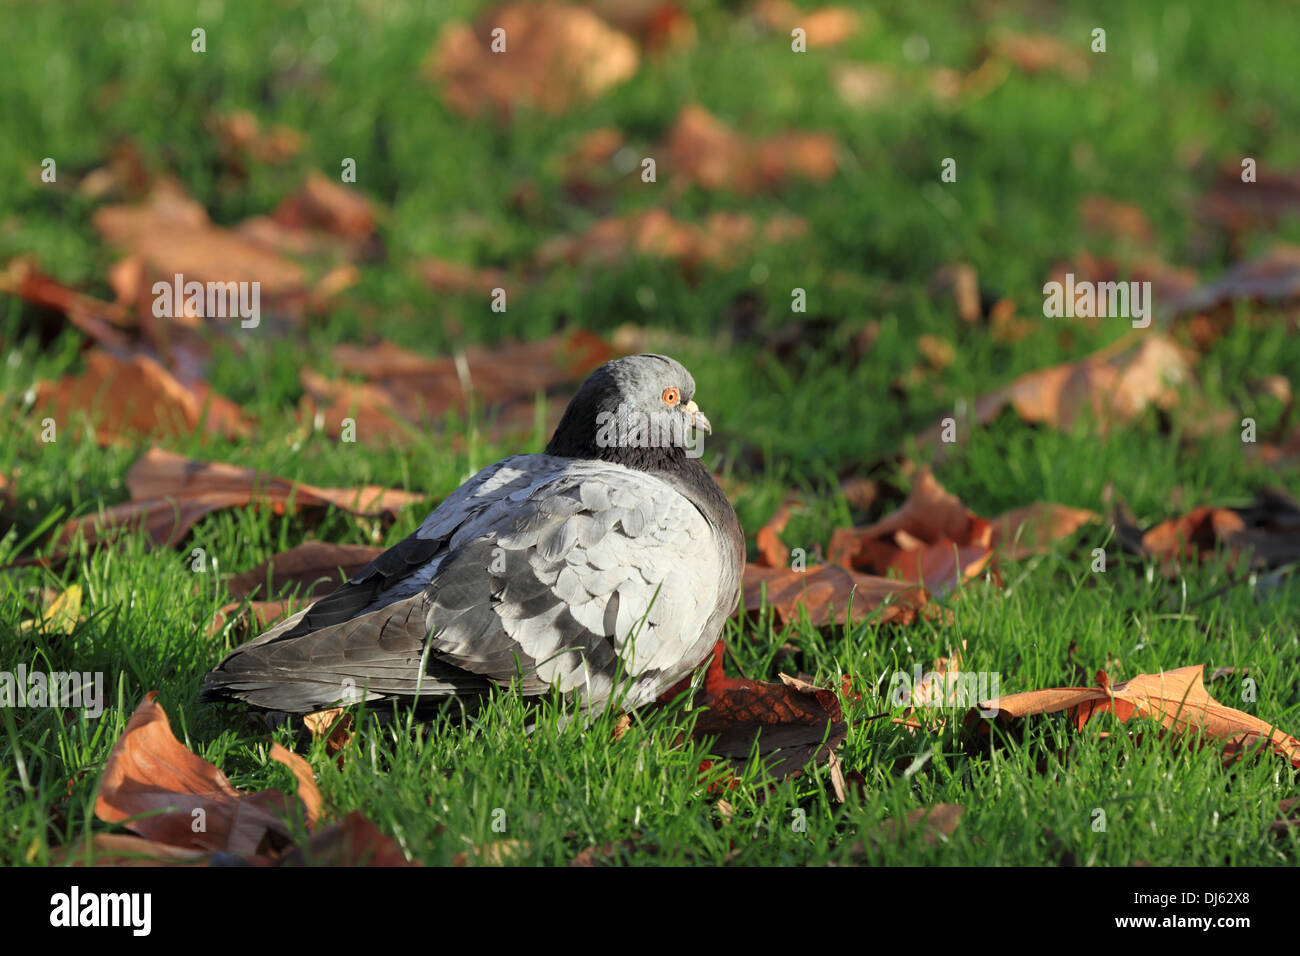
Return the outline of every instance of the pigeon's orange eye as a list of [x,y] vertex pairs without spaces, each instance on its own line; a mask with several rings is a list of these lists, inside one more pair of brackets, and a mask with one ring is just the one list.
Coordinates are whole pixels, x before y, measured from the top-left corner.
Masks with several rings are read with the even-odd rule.
[[669,387],[664,390],[661,397],[663,402],[669,406],[674,406],[678,404],[680,398],[680,394],[678,389],[674,387]]

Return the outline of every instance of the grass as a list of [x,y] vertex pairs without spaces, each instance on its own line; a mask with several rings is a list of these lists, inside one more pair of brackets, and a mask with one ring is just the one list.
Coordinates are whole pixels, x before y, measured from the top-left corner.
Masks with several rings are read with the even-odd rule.
[[[590,106],[556,118],[526,113],[505,131],[450,115],[418,71],[442,22],[473,5],[211,6],[207,55],[189,52],[194,13],[159,1],[131,6],[0,7],[0,31],[22,36],[0,81],[8,111],[0,158],[0,257],[29,252],[57,277],[103,297],[113,256],[89,227],[93,207],[70,189],[40,187],[32,172],[48,154],[67,178],[100,164],[116,141],[129,136],[152,165],[175,173],[222,224],[269,211],[313,167],[332,172],[342,155],[357,158],[360,190],[389,208],[380,231],[388,251],[329,317],[308,327],[303,345],[251,334],[245,355],[218,347],[209,381],[260,420],[254,436],[234,443],[201,435],[166,442],[175,451],[331,485],[374,483],[441,496],[502,454],[542,449],[546,435],[508,446],[474,441],[464,424],[398,449],[334,443],[293,420],[304,359],[329,373],[332,344],[387,339],[432,355],[456,344],[549,334],[561,323],[607,333],[627,322],[672,332],[717,433],[707,460],[742,484],[733,501],[751,537],[793,486],[806,500],[783,537],[790,546],[825,546],[834,527],[867,519],[838,496],[836,476],[875,468],[952,405],[1045,364],[1079,357],[1117,337],[1127,323],[1037,321],[1043,279],[1054,262],[1107,243],[1080,235],[1075,204],[1092,192],[1138,202],[1156,226],[1158,252],[1211,278],[1232,262],[1224,243],[1188,214],[1218,162],[1252,154],[1273,169],[1300,166],[1300,101],[1290,94],[1298,13],[1253,3],[1227,17],[1205,2],[1164,11],[1111,2],[1089,16],[1015,3],[985,20],[934,2],[876,14],[841,50],[795,57],[782,37],[739,26],[738,4],[689,3],[700,34],[696,47],[645,63],[636,77]],[[847,704],[852,729],[838,756],[865,781],[842,807],[829,798],[826,768],[768,787],[751,765],[718,811],[720,771],[697,773],[708,747],[676,741],[693,716],[679,708],[639,715],[615,745],[609,718],[583,732],[550,700],[531,736],[520,700],[503,691],[472,720],[364,730],[340,767],[317,743],[306,752],[331,811],[361,810],[423,862],[564,864],[584,847],[627,840],[626,863],[875,864],[1284,864],[1300,862],[1300,839],[1266,832],[1296,773],[1269,757],[1222,768],[1213,750],[1072,732],[1050,717],[994,748],[974,749],[952,732],[918,734],[879,718],[879,700]],[[0,863],[38,863],[92,829],[97,775],[137,701],[155,688],[179,738],[245,789],[292,788],[291,772],[268,758],[268,733],[232,712],[195,703],[199,681],[235,639],[206,633],[213,612],[228,601],[222,580],[310,537],[349,543],[395,542],[419,524],[425,509],[407,509],[389,529],[337,513],[317,523],[256,510],[221,512],[198,524],[190,542],[218,560],[218,574],[195,575],[186,549],[151,551],[142,540],[76,557],[59,573],[28,569],[0,573],[3,669],[104,671],[111,707],[99,721],[67,720],[57,711],[0,710]],[[1244,702],[1235,676],[1210,684],[1214,697],[1294,731],[1300,728],[1299,586],[1230,582],[1222,561],[1164,581],[1093,524],[1048,556],[1005,567],[1002,585],[983,579],[946,600],[953,622],[892,629],[729,624],[730,668],[761,679],[801,670],[834,687],[845,673],[861,687],[966,644],[965,668],[999,672],[1003,692],[1071,684],[1105,666],[1114,679],[1190,664],[1250,668],[1259,700]],[[556,270],[497,314],[473,297],[433,295],[408,267],[420,255],[509,267],[556,233],[582,229],[599,215],[562,197],[557,160],[584,131],[616,124],[638,151],[655,149],[682,105],[695,101],[747,133],[826,129],[842,142],[836,179],[753,198],[686,190],[673,213],[693,220],[719,208],[806,216],[810,237],[688,281],[674,265],[636,260],[605,271]],[[1108,486],[1146,523],[1203,502],[1239,503],[1265,484],[1300,490],[1300,477],[1246,459],[1237,431],[1191,439],[1152,412],[1116,432],[1038,430],[1006,414],[936,470],[938,479],[981,515],[1044,499],[1097,510]],[[101,448],[62,423],[58,444],[42,445],[23,396],[34,383],[77,369],[82,338],[13,298],[0,298],[0,386],[13,422],[0,459],[18,500],[1,515],[0,564],[37,531],[126,498],[123,477],[148,440]],[[1109,48],[1081,82],[1020,74],[960,109],[938,105],[920,91],[926,67],[970,67],[995,28],[1048,31],[1080,48],[1095,25],[1107,28]],[[1195,369],[1205,399],[1255,417],[1265,433],[1286,411],[1252,383],[1300,368],[1300,342],[1277,313],[1245,311]],[[238,107],[308,134],[303,157],[283,168],[254,167],[246,185],[225,180],[205,116]],[[983,289],[1013,298],[1037,328],[1016,345],[998,343],[925,293],[932,271],[957,257],[974,263]],[[900,96],[866,114],[842,104],[830,90],[833,63],[853,59],[895,64],[910,81]],[[862,841],[882,820],[940,801],[966,805],[964,820],[946,843]],[[833,319],[830,334],[808,336],[788,361],[730,334],[741,294],[757,301],[761,330],[818,317]],[[87,616],[70,635],[17,632],[37,612],[40,587],[82,586]],[[907,382],[923,333],[952,341],[958,360],[942,373]],[[613,210],[643,209],[661,198],[635,184],[615,191]],[[875,344],[859,363],[847,359],[847,335],[877,321]],[[930,44],[926,65],[903,61],[903,39],[920,33]],[[508,198],[520,183],[534,183],[541,201],[522,212]],[[959,157],[959,182],[936,189],[943,156]],[[809,317],[789,313],[793,287],[808,290]],[[1089,572],[1093,547],[1108,549],[1106,574]],[[1133,66],[1155,52],[1155,76]]]

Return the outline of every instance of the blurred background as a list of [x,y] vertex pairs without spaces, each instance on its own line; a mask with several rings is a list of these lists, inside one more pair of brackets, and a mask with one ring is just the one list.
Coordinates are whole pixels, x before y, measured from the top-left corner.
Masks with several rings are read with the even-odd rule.
[[[36,428],[32,408],[110,412],[114,368],[87,368],[88,352],[151,357],[196,402],[232,425],[173,428],[175,448],[339,480],[409,483],[456,450],[458,472],[521,446],[538,448],[570,388],[599,359],[622,351],[668,350],[695,371],[701,403],[716,424],[714,467],[759,484],[741,496],[747,525],[764,520],[789,485],[824,488],[934,451],[904,441],[1020,374],[1090,354],[1128,332],[1127,321],[1044,319],[1042,283],[1057,275],[1153,280],[1158,326],[1213,357],[1196,383],[1208,409],[1256,414],[1265,433],[1283,435],[1291,402],[1261,380],[1295,366],[1300,352],[1284,321],[1237,329],[1198,306],[1259,300],[1254,287],[1195,298],[1221,274],[1300,237],[1300,111],[1292,49],[1300,14],[1292,6],[1102,3],[1085,10],[1048,2],[862,4],[609,0],[579,5],[369,2],[243,4],[206,0],[192,7],[164,2],[4,4],[0,24],[8,43],[0,156],[0,334],[6,353],[0,384],[20,428]],[[1143,462],[1175,468],[1166,409],[1139,416],[1125,450],[1096,451],[1103,428],[1074,439],[1029,428],[1006,412],[973,440],[951,485],[989,509],[1040,496],[1091,504],[1112,480],[1142,507],[1164,501],[1168,482],[1148,483]],[[112,489],[142,445],[117,440],[158,423],[129,411],[36,488],[17,521],[28,529],[56,503],[85,507],[76,486]],[[198,280],[260,281],[262,322],[253,330],[222,320],[151,318],[152,282],[179,272]],[[352,416],[367,457],[334,455],[342,418]],[[1184,477],[1198,487],[1236,481],[1209,461]],[[23,471],[25,451],[7,442],[0,471]],[[1249,192],[1238,179],[1243,156],[1257,160],[1259,181]],[[453,354],[470,348],[471,400]]]

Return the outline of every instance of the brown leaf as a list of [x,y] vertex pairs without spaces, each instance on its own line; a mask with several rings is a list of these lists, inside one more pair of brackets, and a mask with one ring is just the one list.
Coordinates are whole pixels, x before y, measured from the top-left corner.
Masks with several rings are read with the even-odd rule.
[[57,541],[65,544],[80,532],[92,545],[128,530],[142,530],[155,545],[169,547],[181,542],[195,523],[214,511],[253,504],[268,505],[280,514],[291,508],[323,508],[331,505],[358,516],[390,516],[410,504],[423,500],[421,496],[374,486],[351,488],[322,488],[231,465],[192,460],[175,453],[153,448],[134,464],[127,475],[127,485],[132,500],[65,523]]
[[1147,245],[1154,240],[1154,230],[1146,216],[1138,206],[1105,196],[1091,195],[1081,199],[1078,209],[1085,232],[1104,237],[1128,240],[1139,245]]
[[210,854],[205,850],[179,847],[126,834],[96,833],[88,840],[80,842],[56,854],[59,865],[87,865],[120,867],[135,866],[151,866],[206,865]]
[[219,634],[233,621],[237,626],[236,633],[259,632],[272,626],[280,620],[289,616],[303,606],[303,602],[296,599],[287,600],[249,601],[242,600],[228,603],[218,610],[208,628],[208,633],[214,635]]
[[[507,343],[491,348],[471,347],[453,357],[428,358],[387,342],[370,347],[337,346],[333,356],[345,372],[366,377],[366,383],[332,382],[304,367],[299,371],[312,408],[318,410],[327,431],[338,435],[344,417],[354,417],[358,438],[378,435],[404,439],[414,434],[412,427],[425,431],[440,427],[449,411],[465,416],[472,405],[493,420],[494,434],[532,431],[536,421],[536,395],[554,395],[558,388],[575,383],[616,354],[601,337],[582,330],[528,343]],[[564,402],[550,401],[546,408],[557,424]]]
[[203,387],[184,386],[155,360],[139,354],[122,359],[101,349],[93,349],[85,355],[86,371],[79,375],[70,375],[52,383],[42,383],[38,388],[36,408],[60,422],[71,422],[76,415],[88,414],[97,425],[96,433],[99,443],[105,446],[120,438],[135,435],[190,435],[202,424],[205,432],[231,438],[248,435],[250,429],[237,405]]
[[1127,512],[1118,508],[1114,518],[1121,542],[1132,551],[1160,562],[1161,574],[1172,578],[1184,562],[1205,560],[1221,548],[1227,551],[1232,566],[1244,561],[1253,569],[1272,569],[1300,560],[1300,504],[1280,489],[1267,489],[1257,493],[1255,503],[1243,508],[1197,507],[1179,517],[1161,522],[1144,532],[1136,528]]
[[305,715],[302,720],[314,739],[325,739],[327,753],[332,756],[338,754],[351,741],[354,722],[352,715],[345,712],[343,708],[334,708]]
[[715,654],[701,692],[692,706],[708,708],[695,719],[693,738],[715,738],[710,752],[729,759],[733,765],[741,766],[747,761],[757,735],[759,755],[768,771],[779,780],[799,775],[809,763],[822,761],[847,737],[847,727],[838,698],[833,690],[817,688],[782,674],[781,684],[727,677],[722,673],[721,654]]
[[668,138],[666,166],[706,189],[729,190],[742,194],[777,188],[790,178],[804,178],[816,181],[826,181],[835,174],[837,142],[825,133],[787,133],[765,140],[751,139],[731,130],[699,106],[691,105],[682,110]]
[[360,811],[352,811],[339,823],[330,825],[314,835],[304,845],[291,848],[276,863],[281,866],[378,867],[406,867],[419,865],[407,860],[399,845],[391,838],[382,833]]
[[338,183],[318,172],[313,171],[302,188],[279,205],[271,216],[274,220],[284,226],[295,229],[320,230],[349,240],[362,240],[371,236],[375,229],[376,214],[372,204],[361,194]]
[[[555,115],[592,101],[610,88],[630,78],[640,65],[636,42],[583,7],[554,2],[512,3],[483,13],[474,28],[455,21],[443,27],[425,70],[440,86],[445,103],[456,111],[470,116],[488,113],[506,120],[519,108],[529,106]],[[493,52],[493,30],[503,30],[504,50]]]
[[126,330],[133,324],[130,311],[119,304],[107,303],[75,291],[42,272],[32,257],[20,256],[11,260],[0,273],[0,291],[14,296],[42,308],[50,309],[65,315],[72,324],[98,344],[109,348],[126,349],[131,345]]
[[[95,815],[106,822],[123,824],[144,838],[177,847],[246,856],[273,854],[289,842],[290,831],[285,821],[292,801],[277,789],[250,794],[236,790],[216,767],[185,748],[172,734],[166,714],[156,700],[157,692],[150,692],[137,708],[111,752],[101,777]],[[271,757],[291,767],[299,783],[299,795],[310,825],[318,818],[321,800],[306,762],[273,744]]]
[[1173,297],[1165,305],[1170,314],[1180,315],[1216,309],[1238,302],[1273,304],[1292,303],[1300,299],[1300,245],[1277,244],[1261,257],[1234,265],[1217,280]]
[[781,505],[768,522],[757,532],[756,541],[759,553],[758,565],[770,568],[785,568],[791,552],[780,539],[780,533],[785,529],[791,513],[792,501],[787,501]]
[[991,45],[992,56],[1010,61],[1021,72],[1031,75],[1046,72],[1056,72],[1073,79],[1083,78],[1088,72],[1088,59],[1078,46],[1065,44],[1052,35],[1040,34],[1003,33],[995,37]]
[[761,228],[753,217],[743,213],[714,212],[700,225],[674,219],[666,210],[653,208],[644,211],[600,220],[581,235],[555,237],[542,244],[536,256],[538,266],[547,269],[563,264],[587,266],[611,266],[633,257],[657,258],[676,261],[686,272],[705,265],[717,268],[729,268],[751,251],[758,242],[776,244],[807,235],[807,221],[797,216],[777,216],[767,221]]
[[1047,553],[1055,542],[1070,536],[1082,525],[1100,520],[1100,516],[1091,511],[1053,503],[1038,502],[1009,511],[993,520],[992,545],[1010,560],[1019,560],[1029,556]]
[[864,110],[881,106],[893,102],[903,84],[896,71],[890,66],[879,64],[855,63],[843,63],[835,66],[832,71],[832,82],[837,93],[845,104],[854,108]]
[[228,161],[242,172],[246,172],[247,159],[275,165],[283,164],[298,154],[302,149],[304,138],[301,132],[280,124],[264,130],[256,115],[246,110],[236,110],[212,118],[210,125],[218,145]]
[[931,593],[942,594],[979,575],[993,558],[992,527],[988,521],[977,516],[936,481],[928,468],[922,467],[914,477],[912,490],[903,506],[876,524],[863,528],[836,529],[831,540],[828,557],[834,563],[883,575],[893,570],[902,581],[925,585]]
[[877,609],[882,609],[877,619],[882,623],[909,623],[927,606],[927,597],[924,589],[912,583],[859,573],[837,565],[813,565],[802,571],[785,568],[768,568],[748,563],[744,570],[743,605],[745,614],[756,614],[761,609],[765,592],[767,605],[774,609],[778,624],[783,626],[801,620],[805,609],[813,626],[848,623],[850,603],[854,620],[861,620]]
[[930,283],[930,294],[936,297],[951,296],[955,303],[959,317],[964,321],[972,323],[978,321],[982,312],[978,284],[978,277],[974,266],[965,262],[955,262],[940,268],[933,276]]
[[[1187,355],[1167,337],[1157,334],[1144,334],[1133,348],[1130,335],[1082,360],[1049,367],[1024,374],[1009,385],[976,398],[974,420],[980,424],[989,425],[1010,405],[1025,422],[1068,431],[1085,412],[1091,412],[1100,431],[1106,432],[1115,424],[1130,422],[1152,404],[1169,409],[1178,403],[1176,387],[1191,381],[1191,366]],[[939,423],[917,437],[918,444],[941,449],[946,446],[939,440],[944,425]],[[968,429],[958,427],[958,436],[961,440]]]
[[811,9],[801,9],[787,0],[761,0],[754,8],[759,18],[769,29],[788,35],[797,27],[805,31],[806,47],[812,49],[838,45],[851,37],[858,31],[859,15],[852,8],[836,6]]
[[[1247,751],[1267,747],[1300,770],[1300,742],[1257,717],[1222,705],[1209,696],[1203,682],[1203,664],[1150,674],[1143,674],[1113,686],[1104,671],[1097,672],[1097,687],[1065,687],[1023,692],[980,703],[981,710],[996,709],[998,721],[1005,722],[1068,709],[1078,731],[1096,714],[1112,712],[1122,724],[1137,716],[1158,720],[1173,736],[1190,737],[1200,734],[1223,745],[1225,762],[1237,759]],[[972,708],[966,719],[972,724],[978,711]],[[987,721],[980,728],[987,731]]]
[[[205,209],[175,183],[165,179],[156,185],[144,204],[103,206],[93,215],[93,226],[107,242],[122,247],[145,262],[154,277],[170,282],[177,273],[187,282],[258,282],[262,304],[288,302],[305,295],[307,288],[303,267],[236,232],[211,224]],[[219,320],[228,323],[240,321],[237,317]],[[180,320],[181,304],[175,305]]]
[[285,552],[275,555],[248,571],[233,576],[226,582],[230,595],[237,600],[254,597],[264,590],[266,595],[277,596],[288,588],[298,588],[299,597],[322,597],[332,592],[345,580],[353,576],[382,553],[385,548],[374,546],[338,544],[309,540]]
[[1241,160],[1226,162],[1218,171],[1214,187],[1198,204],[1197,212],[1201,218],[1225,230],[1237,239],[1244,233],[1260,228],[1275,229],[1287,215],[1295,215],[1300,208],[1300,171],[1279,171],[1265,162],[1257,165],[1255,182],[1243,182]]

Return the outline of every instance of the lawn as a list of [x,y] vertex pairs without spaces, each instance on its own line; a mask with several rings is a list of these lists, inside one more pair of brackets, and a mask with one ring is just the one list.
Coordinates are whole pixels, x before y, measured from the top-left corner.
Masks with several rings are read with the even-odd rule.
[[[112,302],[111,269],[124,252],[96,226],[99,209],[143,201],[120,181],[100,195],[85,183],[128,145],[151,181],[172,176],[220,228],[271,214],[317,170],[336,182],[347,158],[377,221],[342,290],[301,313],[269,304],[257,328],[202,327],[204,381],[241,410],[246,427],[95,435],[107,392],[57,415],[58,441],[44,441],[40,385],[83,374],[90,335],[63,312],[0,283],[0,389],[8,424],[0,455],[0,670],[103,672],[107,709],[96,720],[54,708],[0,708],[0,863],[49,864],[95,832],[126,832],[95,817],[100,772],[138,702],[155,690],[177,737],[243,790],[294,789],[293,773],[268,753],[275,740],[308,760],[332,820],[358,809],[410,859],[433,865],[566,864],[593,846],[597,860],[627,864],[1296,865],[1300,826],[1274,827],[1280,801],[1297,796],[1297,763],[1267,753],[1224,764],[1220,747],[1098,718],[1080,733],[1062,713],[1029,719],[990,743],[962,726],[967,706],[930,708],[918,729],[885,696],[891,676],[960,652],[961,670],[998,675],[1003,695],[1204,665],[1209,694],[1290,734],[1300,731],[1300,549],[1294,524],[1278,535],[1291,554],[1253,572],[1230,546],[1175,565],[1124,547],[1110,517],[1122,502],[1143,529],[1202,505],[1245,508],[1262,488],[1300,494],[1300,455],[1264,451],[1300,447],[1291,395],[1300,367],[1295,301],[1246,292],[1204,308],[1173,308],[1176,268],[1198,287],[1300,235],[1300,101],[1294,75],[1300,11],[1274,5],[1149,7],[1113,2],[1085,11],[1041,3],[853,7],[856,27],[838,42],[794,53],[787,21],[742,2],[676,4],[668,40],[637,34],[638,66],[625,80],[558,111],[519,105],[507,120],[457,111],[430,63],[447,23],[480,15],[476,3],[184,4],[146,2],[0,5],[0,32],[14,38],[0,82],[0,262],[32,261],[59,286]],[[249,633],[212,623],[231,598],[227,579],[309,539],[351,545],[395,544],[474,471],[508,454],[540,451],[572,375],[511,428],[488,400],[392,436],[366,430],[347,443],[303,413],[307,371],[333,382],[361,379],[337,348],[391,343],[428,359],[579,331],[601,335],[613,351],[667,351],[691,370],[714,431],[704,453],[744,524],[751,562],[761,559],[756,533],[788,498],[796,502],[781,541],[819,560],[837,528],[868,526],[901,505],[923,465],[974,514],[989,517],[1041,500],[1097,512],[1098,519],[1020,561],[1003,556],[931,600],[938,613],[887,625],[870,613],[827,627],[764,613],[739,615],[725,629],[727,674],[771,681],[793,673],[839,693],[849,732],[835,753],[850,784],[841,802],[825,760],[788,779],[768,779],[759,761],[714,762],[686,701],[585,726],[559,698],[533,709],[504,688],[472,716],[359,724],[341,759],[318,740],[195,699],[204,674]],[[329,509],[222,508],[168,547],[130,533],[109,544],[54,541],[60,525],[127,501],[127,471],[152,447],[326,487],[383,486],[425,497],[382,518]],[[1038,369],[1083,358],[1125,337],[1166,339],[1185,351],[1187,376],[1118,420],[1087,412],[1057,427],[1007,409],[983,424],[968,416],[973,400]],[[711,184],[671,147],[683,108],[694,105],[754,143],[795,132],[830,136],[833,169]],[[650,249],[550,254],[555,241],[653,209],[700,230],[721,214],[754,217],[755,230],[685,259]],[[1109,260],[1124,279],[1156,276],[1155,321],[1044,317],[1043,284],[1055,271],[1104,272]],[[301,137],[285,159],[251,158],[218,120],[240,110]],[[481,283],[429,282],[432,261],[503,275],[509,304],[499,312]],[[1258,162],[1260,205],[1209,201],[1245,156]],[[960,261],[978,277],[978,314],[967,319],[935,274]],[[964,806],[960,824],[941,840],[925,827],[881,827],[937,803]],[[83,594],[76,626],[24,625],[73,585]],[[575,172],[575,154],[597,129],[617,129],[620,148]],[[916,437],[951,414],[961,435],[953,445]],[[803,223],[789,239],[762,231],[785,216]],[[872,481],[871,501],[845,495],[848,478]],[[1244,417],[1257,423],[1258,442],[1242,441]],[[57,180],[41,181],[44,158],[56,160]],[[605,13],[654,5],[608,2]]]

